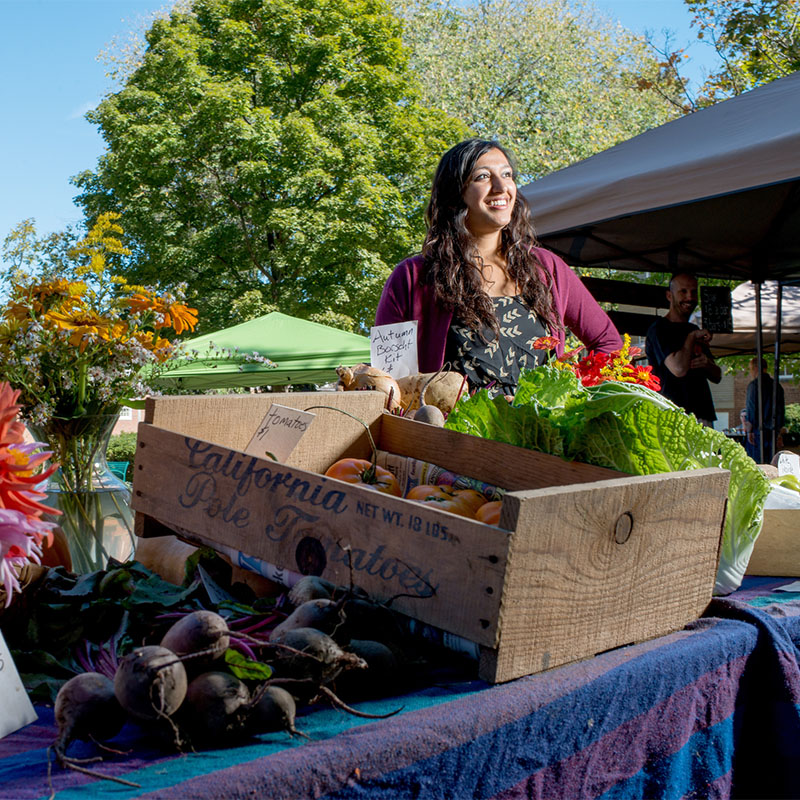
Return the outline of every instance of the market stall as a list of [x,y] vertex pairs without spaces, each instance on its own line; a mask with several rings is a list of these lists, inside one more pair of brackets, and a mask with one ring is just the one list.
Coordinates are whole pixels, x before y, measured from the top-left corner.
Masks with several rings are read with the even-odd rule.
[[[136,726],[130,725],[110,744],[122,753],[108,754],[94,768],[139,784],[129,787],[54,768],[49,779],[46,750],[55,734],[51,711],[41,707],[39,722],[0,742],[0,798],[24,800],[49,796],[52,788],[58,798],[151,798],[167,796],[205,800],[253,797],[402,798],[587,798],[696,797],[795,797],[800,791],[796,762],[800,752],[799,687],[796,644],[800,641],[800,593],[779,590],[787,580],[748,579],[743,589],[727,599],[715,601],[705,617],[683,631],[492,688],[479,682],[443,682],[412,694],[358,706],[377,713],[402,708],[399,715],[382,721],[359,720],[336,711],[318,709],[299,718],[298,725],[312,740],[291,739],[287,734],[262,735],[236,748],[170,755],[155,749]],[[83,755],[97,752],[85,745]]]
[[[336,380],[336,368],[343,364],[353,364],[369,360],[370,346],[367,337],[276,312],[184,342],[188,357],[158,375],[158,385],[166,389],[203,389],[260,386],[283,386],[291,384],[323,384]],[[273,363],[256,362],[248,359],[248,354],[256,352]]]
[[[761,287],[766,280],[786,281],[800,276],[800,125],[796,110],[800,101],[800,73],[795,73],[648,131],[603,152],[544,177],[519,190],[530,205],[539,238],[545,246],[563,256],[570,264],[647,272],[687,271],[700,276],[750,280],[754,286],[756,323],[753,349],[760,360],[763,351]],[[781,319],[781,295],[779,291],[775,314]]]

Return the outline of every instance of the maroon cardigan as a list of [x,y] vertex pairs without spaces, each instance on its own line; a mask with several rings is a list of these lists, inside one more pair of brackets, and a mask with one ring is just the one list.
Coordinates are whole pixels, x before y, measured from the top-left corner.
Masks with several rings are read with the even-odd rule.
[[[386,282],[378,305],[375,323],[379,325],[414,320],[418,321],[418,359],[420,372],[435,372],[443,366],[447,336],[453,314],[436,302],[432,286],[422,282],[422,255],[416,255],[397,265]],[[607,315],[600,307],[571,268],[554,253],[535,247],[534,252],[539,262],[553,277],[553,294],[555,311],[565,327],[575,334],[590,351],[610,352],[623,346],[621,337]],[[563,354],[565,335],[563,330],[553,334],[559,339],[557,354]]]

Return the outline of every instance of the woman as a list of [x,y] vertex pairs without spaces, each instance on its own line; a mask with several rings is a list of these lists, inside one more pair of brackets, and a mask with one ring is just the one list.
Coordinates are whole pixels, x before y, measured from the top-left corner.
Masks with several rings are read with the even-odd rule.
[[376,325],[417,320],[419,368],[423,372],[438,371],[447,360],[456,371],[466,374],[472,388],[490,385],[495,393],[514,394],[521,369],[543,362],[547,352],[533,349],[534,340],[544,335],[556,338],[558,355],[563,352],[566,327],[591,350],[609,352],[623,345],[613,324],[569,267],[555,255],[537,246],[525,199],[518,197],[509,155],[498,143],[472,138],[451,148],[442,158],[437,169],[426,214],[428,230],[421,254],[399,263],[386,282],[377,310]]

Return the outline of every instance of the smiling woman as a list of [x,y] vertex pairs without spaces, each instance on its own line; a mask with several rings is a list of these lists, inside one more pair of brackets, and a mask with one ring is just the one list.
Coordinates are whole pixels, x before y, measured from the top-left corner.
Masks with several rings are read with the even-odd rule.
[[427,214],[428,230],[421,254],[401,262],[392,273],[383,290],[376,316],[376,325],[417,320],[419,370],[433,373],[449,361],[454,370],[466,375],[471,388],[491,387],[493,393],[514,394],[521,369],[542,363],[547,351],[536,349],[535,342],[545,336],[555,337],[557,354],[562,355],[567,328],[591,350],[610,352],[623,344],[615,327],[569,267],[557,256],[537,246],[528,208],[517,192],[511,155],[497,142],[471,138],[450,149],[442,158],[435,174]]

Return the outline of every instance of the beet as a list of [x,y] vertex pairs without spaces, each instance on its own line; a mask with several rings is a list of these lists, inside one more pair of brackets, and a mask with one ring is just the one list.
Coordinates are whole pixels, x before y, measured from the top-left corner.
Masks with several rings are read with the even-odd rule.
[[282,676],[300,679],[308,679],[317,684],[325,684],[334,679],[343,669],[366,668],[366,663],[353,653],[347,653],[327,634],[312,628],[296,628],[282,632],[279,636],[270,639],[272,643],[284,645],[285,649],[280,647],[276,649],[273,662],[277,672]]
[[54,747],[57,754],[62,757],[72,740],[87,740],[104,741],[113,737],[120,731],[125,721],[125,714],[115,695],[113,682],[107,677],[97,672],[87,672],[75,676],[67,681],[60,689],[55,700],[54,714],[59,733]]
[[196,610],[176,621],[168,630],[161,641],[161,647],[167,648],[180,657],[195,656],[191,661],[192,665],[208,665],[223,656],[230,644],[229,628],[224,618],[215,612],[206,610]]
[[197,677],[189,684],[185,700],[179,715],[181,726],[194,742],[205,744],[223,745],[241,738],[247,733],[247,721],[250,711],[250,693],[244,683],[230,673],[222,672],[207,672]]
[[291,605],[297,607],[310,600],[323,599],[332,599],[336,587],[334,584],[317,576],[307,575],[301,578],[292,588],[288,594],[287,599]]
[[254,733],[261,733],[277,731],[286,731],[292,735],[299,734],[295,727],[296,705],[294,697],[286,690],[278,686],[269,686],[264,689],[262,694],[252,708],[250,717],[249,726]]
[[300,628],[313,628],[331,634],[342,625],[344,619],[341,604],[329,599],[308,600],[299,606],[282,622],[270,633],[270,641],[277,641],[289,630]]
[[184,700],[187,688],[187,680],[185,668],[176,655],[166,648],[155,645],[148,645],[136,649],[121,660],[117,669],[114,680],[114,692],[121,706],[134,717],[141,720],[153,720],[170,715],[176,711]]

